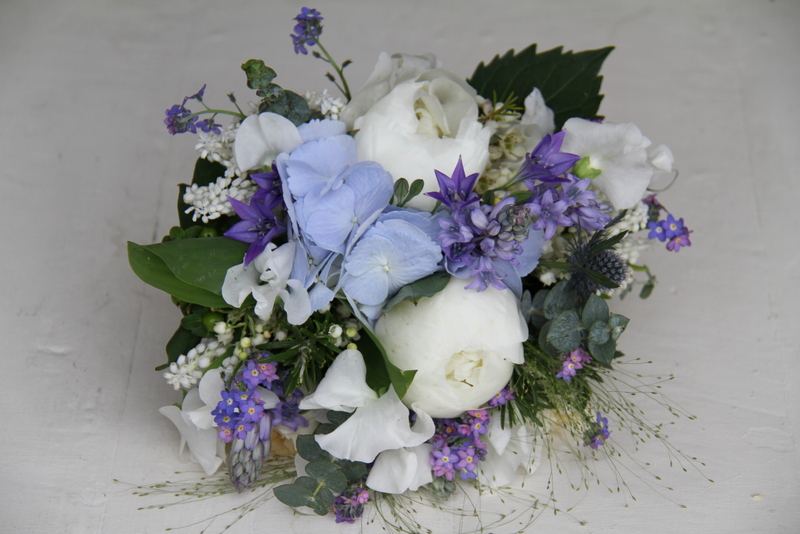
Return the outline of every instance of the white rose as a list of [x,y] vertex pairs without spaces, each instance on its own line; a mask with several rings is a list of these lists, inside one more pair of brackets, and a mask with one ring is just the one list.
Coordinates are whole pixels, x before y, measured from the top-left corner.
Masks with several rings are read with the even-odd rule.
[[[482,172],[489,160],[489,141],[495,129],[478,122],[478,107],[475,90],[453,74],[438,68],[423,73],[414,79],[399,83],[364,115],[355,120],[357,150],[360,161],[376,161],[397,180],[402,177],[411,182],[420,178],[426,183],[423,192],[439,191],[434,169],[450,176],[461,156],[466,174]],[[423,210],[431,210],[437,202],[426,195],[418,195],[407,206]]]
[[444,290],[429,298],[423,298],[415,305],[407,301],[400,303],[380,318],[375,327],[375,332],[385,348],[389,360],[402,370],[418,370],[403,400],[406,405],[414,404],[433,417],[455,417],[468,410],[478,409],[506,385],[511,376],[514,364],[523,363],[523,342],[528,338],[528,329],[520,312],[517,299],[510,290],[498,290],[491,287],[481,292],[463,289],[471,280],[452,278]]

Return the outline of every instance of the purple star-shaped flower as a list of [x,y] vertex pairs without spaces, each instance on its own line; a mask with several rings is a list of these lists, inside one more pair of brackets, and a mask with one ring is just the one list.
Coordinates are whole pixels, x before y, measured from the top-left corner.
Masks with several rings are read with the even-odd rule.
[[284,223],[278,220],[272,210],[283,203],[282,197],[275,197],[266,203],[257,200],[248,204],[229,197],[228,198],[233,208],[243,220],[233,225],[224,235],[233,239],[250,244],[245,256],[245,268],[262,252],[273,239],[284,232],[286,228]]

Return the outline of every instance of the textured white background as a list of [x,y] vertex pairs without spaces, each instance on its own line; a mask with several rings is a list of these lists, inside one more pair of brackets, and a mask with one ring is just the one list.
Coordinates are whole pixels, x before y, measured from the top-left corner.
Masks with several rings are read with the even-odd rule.
[[[208,82],[207,102],[223,106],[227,91],[248,96],[239,64],[252,57],[265,59],[279,74],[278,83],[298,91],[327,87],[322,62],[293,54],[288,34],[300,5],[289,1],[59,1],[4,0],[0,5],[0,183],[2,243],[0,267],[3,420],[0,443],[0,531],[11,533],[155,533],[202,518],[214,507],[233,507],[241,498],[229,496],[210,506],[179,506],[160,511],[136,511],[156,501],[136,497],[114,478],[135,484],[163,481],[179,468],[176,430],[156,410],[178,398],[153,368],[163,361],[163,348],[179,319],[167,296],[142,284],[128,269],[124,241],[155,242],[173,225],[176,184],[189,179],[195,155],[191,136],[169,137],[162,123],[163,110]],[[647,445],[635,456],[661,474],[671,502],[625,473],[638,501],[599,488],[574,493],[567,479],[556,477],[562,507],[578,502],[571,514],[543,514],[530,532],[797,532],[800,527],[798,452],[800,270],[798,190],[800,51],[800,4],[784,0],[736,2],[455,1],[317,2],[325,17],[325,44],[339,58],[353,58],[348,77],[357,88],[370,72],[379,51],[436,52],[447,69],[467,77],[481,59],[537,41],[543,50],[559,45],[576,50],[616,45],[604,68],[602,112],[613,122],[635,121],[650,138],[673,148],[681,174],[679,185],[663,195],[663,202],[695,231],[691,248],[676,254],[653,250],[646,259],[661,281],[650,300],[615,302],[615,310],[633,318],[621,346],[627,353],[654,360],[647,373],[677,375],[663,390],[698,418],[680,420],[669,431],[673,445],[707,462],[706,476],[670,468],[660,445]],[[329,519],[299,518],[280,505],[269,505],[243,519],[230,532],[357,532],[358,526],[335,526]],[[459,532],[458,520],[442,515],[429,521],[435,532]],[[543,492],[547,474],[540,470],[527,485]]]

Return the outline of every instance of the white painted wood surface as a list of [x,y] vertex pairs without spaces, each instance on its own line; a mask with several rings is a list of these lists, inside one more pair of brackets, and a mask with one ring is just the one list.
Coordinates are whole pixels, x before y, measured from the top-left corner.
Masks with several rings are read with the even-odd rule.
[[[323,63],[293,54],[288,34],[300,5],[291,2],[133,1],[127,2],[6,0],[0,4],[0,183],[2,243],[0,269],[3,419],[0,447],[0,531],[11,533],[153,533],[192,523],[213,509],[236,506],[240,497],[225,497],[214,504],[136,511],[159,501],[135,497],[118,479],[135,484],[160,482],[184,467],[177,460],[178,433],[156,410],[178,398],[153,368],[163,361],[163,348],[179,319],[167,296],[142,284],[128,268],[124,241],[154,242],[173,225],[176,184],[189,179],[195,156],[192,136],[169,137],[162,123],[164,110],[208,82],[206,101],[223,105],[230,90],[244,99],[248,93],[238,65],[252,57],[265,59],[279,74],[278,83],[297,91],[326,88]],[[447,69],[467,77],[481,59],[537,41],[543,50],[559,45],[576,50],[616,45],[605,65],[603,113],[613,122],[635,121],[653,141],[671,146],[681,173],[680,182],[662,200],[694,230],[691,248],[676,254],[654,250],[645,258],[661,281],[650,300],[616,302],[613,309],[632,318],[622,349],[654,361],[647,373],[676,375],[662,391],[697,417],[696,421],[681,420],[669,430],[672,445],[707,462],[706,475],[717,482],[673,468],[657,443],[643,448],[634,457],[661,475],[672,503],[626,474],[637,501],[599,488],[574,493],[564,477],[556,477],[562,507],[577,503],[570,514],[544,513],[529,532],[800,532],[798,460],[800,250],[797,233],[800,223],[800,108],[800,4],[784,0],[677,2],[514,1],[364,2],[316,2],[325,17],[325,45],[336,57],[354,59],[348,78],[357,87],[370,72],[379,51],[436,52]],[[228,532],[357,532],[360,526],[335,526],[331,520],[296,516],[273,502],[244,518]],[[426,519],[435,532],[459,532],[459,521],[441,514]],[[527,482],[544,490],[547,474],[541,471]],[[362,525],[363,532],[379,532],[377,525]]]

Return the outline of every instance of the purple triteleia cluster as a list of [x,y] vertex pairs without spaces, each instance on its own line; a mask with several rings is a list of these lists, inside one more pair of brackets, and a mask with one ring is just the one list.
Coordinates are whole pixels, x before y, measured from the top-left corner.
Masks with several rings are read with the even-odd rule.
[[[683,218],[675,219],[658,200],[655,195],[650,195],[642,201],[649,206],[651,219],[648,225],[650,231],[648,235],[649,239],[657,239],[661,242],[667,242],[666,246],[667,250],[678,252],[683,247],[691,246],[689,235],[692,231],[687,228],[684,224]],[[663,220],[658,220],[661,210],[667,213],[667,219]]]
[[594,192],[588,190],[590,179],[581,179],[568,172],[581,156],[559,152],[566,132],[562,131],[553,135],[548,134],[526,158],[517,179],[524,182],[533,195],[526,205],[537,219],[533,224],[534,230],[544,230],[545,241],[551,239],[559,226],[571,226],[576,225],[585,230],[592,231],[602,229],[610,220],[609,214],[610,206],[595,199]]
[[480,198],[473,190],[479,174],[466,175],[460,158],[451,176],[435,171],[441,191],[426,193],[443,204],[446,210],[438,220],[441,229],[437,237],[445,257],[445,269],[456,276],[468,272],[474,279],[466,289],[486,290],[490,285],[500,290],[507,287],[503,280],[506,276],[502,263],[520,267],[519,257],[524,253],[522,243],[529,237],[531,226],[530,208],[517,204],[515,197],[507,197],[493,206],[482,203]]
[[433,443],[434,449],[429,457],[434,477],[442,477],[451,482],[457,473],[464,480],[477,479],[477,468],[478,462],[484,459],[486,454],[486,447],[479,438],[488,431],[489,418],[487,410],[467,411],[467,415],[457,419],[436,419],[436,432],[433,437]]
[[294,33],[289,35],[291,36],[296,54],[308,55],[305,46],[312,46],[317,43],[317,38],[321,35],[322,29],[321,21],[324,20],[320,12],[312,8],[303,7],[300,13],[294,19],[297,23],[294,27]]
[[273,171],[264,173],[254,174],[250,176],[261,188],[252,195],[249,204],[240,201],[230,197],[228,199],[235,212],[242,220],[236,223],[223,234],[227,237],[250,244],[246,253],[244,262],[245,268],[265,250],[268,244],[275,238],[285,232],[286,224],[278,218],[275,211],[285,207],[282,190],[280,184],[280,179],[273,163]]
[[571,382],[572,377],[576,376],[576,371],[583,368],[584,364],[591,362],[591,356],[579,347],[568,354],[563,361],[561,371],[555,376],[558,378],[563,378],[567,383]]
[[203,132],[215,131],[215,133],[221,133],[211,119],[198,122],[198,117],[185,107],[186,102],[193,99],[201,103],[206,86],[204,84],[202,88],[195,94],[184,98],[182,104],[173,106],[165,111],[166,117],[163,122],[167,127],[169,133],[173,135],[186,132],[197,133],[198,126]]
[[597,412],[595,422],[591,423],[590,427],[584,435],[584,446],[588,446],[595,449],[603,445],[606,440],[610,437],[610,432],[608,428],[608,419],[602,416],[600,412]]
[[357,487],[343,491],[340,495],[336,497],[333,505],[333,509],[336,516],[335,520],[338,523],[345,522],[353,524],[356,518],[362,517],[364,506],[369,501],[369,493],[358,485]]
[[[220,392],[221,400],[211,413],[219,429],[218,437],[229,444],[233,439],[245,440],[244,447],[251,450],[256,440],[268,441],[272,425],[282,424],[293,430],[309,425],[307,420],[299,414],[299,402],[303,395],[299,389],[286,396],[283,391],[283,381],[279,376],[276,364],[260,362],[250,359],[235,377],[231,388]],[[272,408],[266,408],[261,387],[277,395],[279,402]],[[261,353],[259,358],[267,357],[268,353]]]

